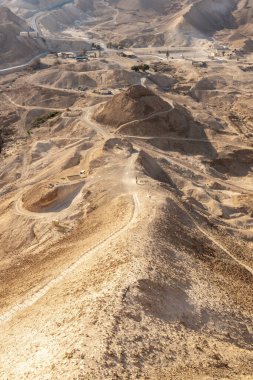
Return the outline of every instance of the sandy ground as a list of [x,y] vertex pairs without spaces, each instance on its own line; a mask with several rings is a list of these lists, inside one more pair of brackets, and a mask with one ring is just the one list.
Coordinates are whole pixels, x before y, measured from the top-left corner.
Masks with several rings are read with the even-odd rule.
[[[194,68],[190,60],[182,58],[165,60],[155,56],[140,56],[136,50],[137,57],[129,60],[109,51],[100,58],[82,64],[69,61],[56,62],[52,55],[42,60],[43,69],[0,77],[0,107],[1,129],[4,143],[0,157],[0,260],[0,331],[0,379],[26,379],[150,379],[253,379],[252,259],[253,211],[252,79],[250,57],[234,60],[209,61],[207,68]],[[147,73],[135,73],[130,68],[141,60],[151,65]]]

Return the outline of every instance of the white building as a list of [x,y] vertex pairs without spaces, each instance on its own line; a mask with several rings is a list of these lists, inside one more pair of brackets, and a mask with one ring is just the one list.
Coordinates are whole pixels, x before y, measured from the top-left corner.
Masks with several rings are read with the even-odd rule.
[[29,32],[27,32],[23,31],[25,32],[20,32],[20,37],[30,38],[29,37]]

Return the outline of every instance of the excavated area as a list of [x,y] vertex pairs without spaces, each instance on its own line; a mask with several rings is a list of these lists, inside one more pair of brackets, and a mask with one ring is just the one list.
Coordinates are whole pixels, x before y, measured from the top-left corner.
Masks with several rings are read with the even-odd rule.
[[38,213],[43,212],[58,212],[65,208],[69,206],[78,194],[83,186],[85,182],[78,182],[75,184],[58,184],[54,185],[52,184],[35,186],[22,196],[23,207],[29,211]]

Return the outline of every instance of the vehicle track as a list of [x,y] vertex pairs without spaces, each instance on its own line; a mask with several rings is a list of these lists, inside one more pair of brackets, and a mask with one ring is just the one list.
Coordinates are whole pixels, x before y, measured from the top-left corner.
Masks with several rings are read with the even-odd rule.
[[0,75],[3,74],[7,74],[12,72],[16,70],[23,69],[32,64],[35,60],[43,57],[47,55],[48,53],[48,51],[45,51],[35,56],[27,62],[23,64],[18,65],[3,69],[0,69]]
[[115,131],[115,133],[121,132],[120,131],[121,129],[128,126],[136,123],[137,122],[141,122],[149,120],[156,116],[159,116],[167,114],[171,112],[174,108],[173,104],[172,106],[173,107],[169,110],[157,112],[154,112],[147,116],[147,117],[140,119],[136,119],[120,125]]
[[[114,134],[108,133],[105,128],[101,127],[95,120],[91,120],[91,118],[90,116],[92,112],[97,106],[86,107],[86,112],[83,114],[82,119],[85,122],[93,128],[103,139],[108,139],[114,136]],[[100,104],[102,104],[101,102]]]
[[21,105],[12,100],[7,94],[3,94],[4,96],[9,102],[10,103],[16,107],[19,108],[27,110],[31,110],[38,109],[50,111],[66,111],[66,108],[68,107],[63,108],[53,107],[55,108],[49,107],[45,107],[34,105],[35,106]]
[[[242,145],[240,144],[236,144],[232,142],[227,141],[223,139],[212,139],[214,138],[209,139],[205,139],[187,138],[176,137],[163,135],[164,136],[142,136],[126,135],[122,135],[123,137],[127,138],[133,138],[141,140],[148,140],[159,139],[163,140],[165,139],[175,141],[195,142],[212,143],[212,142],[217,143],[224,145],[227,145],[243,149],[253,150],[253,146]],[[136,120],[139,121],[143,121],[141,118],[140,120]]]

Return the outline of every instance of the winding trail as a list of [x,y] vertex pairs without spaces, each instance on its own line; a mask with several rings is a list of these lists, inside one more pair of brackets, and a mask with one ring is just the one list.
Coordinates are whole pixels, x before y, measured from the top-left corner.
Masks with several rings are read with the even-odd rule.
[[[94,106],[86,107],[86,112],[83,113],[82,117],[82,121],[88,124],[91,128],[95,130],[97,134],[98,134],[104,139],[108,139],[114,136],[114,134],[109,133],[104,127],[99,125],[95,120],[91,119],[91,116],[97,106],[97,105]],[[100,105],[102,104],[101,102]]]
[[109,24],[113,22],[116,23],[117,18],[119,14],[119,10],[115,8],[110,5],[109,4],[109,3],[104,0],[103,0],[104,6],[111,9],[115,13],[112,18],[113,19],[108,20],[104,22],[99,23],[85,31],[85,33],[89,33],[92,32],[99,27],[102,26]]
[[[253,150],[253,146],[251,146],[243,145],[224,140],[225,139],[212,139],[214,138],[208,139],[200,139],[192,138],[174,137],[169,135],[157,136],[144,136],[124,135],[120,135],[126,138],[133,138],[141,140],[148,140],[159,139],[164,140],[164,139],[176,141],[194,142],[213,143],[211,142],[218,143],[223,145],[227,145],[243,149]],[[137,121],[144,121],[141,119]],[[120,128],[122,127],[121,125]]]
[[[243,192],[249,194],[253,194],[253,190],[246,189],[234,184],[232,184],[224,180],[214,177],[203,172],[182,161],[178,159],[172,158],[170,155],[159,149],[154,147],[146,147],[145,145],[145,149],[154,153],[154,152],[163,158],[165,158],[167,161],[182,167],[183,168],[191,171],[196,174],[211,180],[215,181],[228,188],[238,192]],[[108,133],[104,127],[99,125],[96,121],[91,119],[91,114],[96,106],[91,106],[88,110],[83,116],[83,120],[96,130],[96,132],[103,136],[104,139],[115,137],[113,133]],[[171,103],[172,109],[167,111],[157,112],[150,115],[147,118],[134,120],[130,122],[121,125],[117,128],[115,132],[119,132],[122,127],[125,126],[130,125],[139,121],[144,121],[154,117],[154,116],[164,114],[171,112],[175,106]],[[210,140],[200,139],[182,138],[164,137],[163,135],[162,139],[169,139],[177,141],[191,141],[208,143],[213,142],[217,142],[222,143],[222,140]],[[117,137],[140,139],[152,139],[157,137],[141,137],[128,135],[124,135],[118,134]],[[246,149],[253,149],[252,147],[250,147],[232,144],[224,140],[224,144],[226,144]],[[138,148],[143,149],[141,145],[135,142],[135,144]]]
[[12,319],[17,313],[21,312],[36,303],[52,289],[69,275],[75,271],[78,267],[82,265],[89,260],[92,259],[99,249],[107,247],[108,243],[112,242],[129,229],[139,216],[140,209],[140,205],[137,193],[135,190],[136,185],[135,180],[134,169],[133,167],[137,156],[134,153],[129,159],[123,175],[122,181],[126,184],[126,187],[132,199],[133,206],[131,215],[128,221],[124,225],[120,227],[105,238],[100,241],[88,250],[84,251],[77,261],[71,264],[63,271],[57,276],[51,280],[44,286],[29,296],[24,300],[12,307],[6,312],[0,316],[0,325]]
[[[137,183],[136,185],[134,165],[138,155],[135,153],[130,157],[123,173],[122,181],[125,185],[127,192],[131,197],[133,206],[131,215],[128,221],[113,232],[108,236],[100,241],[89,249],[83,252],[79,259],[70,265],[57,276],[52,279],[45,285],[38,290],[31,294],[25,299],[12,307],[0,316],[0,325],[9,321],[19,313],[30,307],[40,300],[44,296],[53,288],[79,267],[89,260],[93,258],[96,253],[102,248],[106,248],[107,244],[115,240],[122,234],[127,231],[136,220],[138,218],[140,210],[140,204],[137,192],[136,191]],[[45,217],[45,215],[36,215],[38,214],[23,209],[20,198],[15,205],[16,212],[28,217],[37,218]],[[103,138],[108,138],[108,133],[101,129],[96,129],[97,132],[101,134]],[[91,123],[94,128],[96,123],[93,123],[87,118],[87,122]],[[55,216],[55,213],[48,213],[51,215]],[[69,145],[73,147],[76,143]],[[87,113],[84,115],[87,117]],[[80,141],[76,142],[80,144]]]
[[152,113],[146,117],[141,119],[136,119],[120,125],[116,130],[115,133],[121,132],[119,131],[125,127],[132,125],[138,122],[142,122],[147,121],[154,118],[154,117],[158,116],[165,115],[173,111],[174,107],[175,106],[171,104],[172,108],[169,110],[157,112]]
[[61,108],[53,107],[55,108],[49,107],[37,106],[21,105],[17,103],[13,100],[6,94],[3,94],[6,99],[13,105],[18,108],[28,110],[32,110],[37,109],[51,111],[66,111],[66,106],[65,108]]
[[43,36],[41,32],[37,23],[38,20],[37,19],[51,11],[57,9],[61,8],[66,5],[74,2],[74,0],[67,0],[57,5],[52,6],[46,9],[39,11],[34,14],[30,20],[31,27],[39,34],[37,35]]
[[[83,109],[79,107],[66,106],[65,108],[59,107],[51,107],[32,105],[22,105],[17,103],[6,94],[3,94],[3,95],[8,101],[11,104],[17,108],[27,110],[32,110],[37,109],[37,110],[56,111],[66,111],[68,107],[70,109],[68,110],[82,111]],[[59,93],[60,92],[62,91],[58,89]]]
[[[227,255],[240,266],[253,275],[253,270],[249,265],[245,264],[235,256],[227,249],[216,239],[200,226],[192,215],[188,211],[185,206],[176,199],[174,199],[180,208],[186,213],[193,223],[198,230],[204,235],[214,244],[218,247]],[[189,170],[191,170],[202,176],[220,183],[235,189],[238,191],[248,192],[252,195],[253,191],[247,190],[235,185],[229,184],[226,182],[212,177],[202,173],[202,172],[192,168],[190,165],[183,164],[177,160],[170,157],[167,159],[166,154],[158,149],[147,149],[154,152],[154,151],[167,160]],[[91,124],[100,129],[101,128],[94,120]],[[122,128],[122,124],[117,130],[118,132]],[[90,121],[88,117],[90,114],[86,115],[88,121]],[[103,136],[107,133],[103,131]],[[194,141],[196,139],[190,139]],[[123,124],[128,125],[129,123]],[[153,116],[155,115],[151,115],[151,117]],[[134,122],[134,121],[129,124]]]
[[[236,257],[227,249],[216,239],[212,236],[196,222],[195,218],[190,214],[184,205],[180,203],[176,198],[175,200],[178,205],[188,216],[194,224],[197,229],[204,235],[214,244],[218,247],[233,260],[242,267],[246,270],[253,276],[253,269],[241,261]],[[164,158],[169,161],[192,171],[209,179],[214,180],[214,178],[202,173],[202,172],[192,168],[190,165],[185,165],[177,160],[170,157],[168,159],[163,152],[158,149],[147,149],[154,152],[154,151]],[[253,191],[249,191],[238,186],[226,183],[226,182],[215,178],[216,183],[217,182],[235,189],[238,191],[246,191],[253,194]],[[94,121],[91,123],[98,128],[98,124]],[[91,122],[89,119],[89,115],[90,114],[86,115],[88,121]],[[116,130],[118,131],[122,126],[122,125]],[[103,135],[106,134],[103,130]],[[190,139],[194,141],[196,139]],[[128,125],[129,123],[123,124]],[[99,125],[99,130],[101,128]]]

